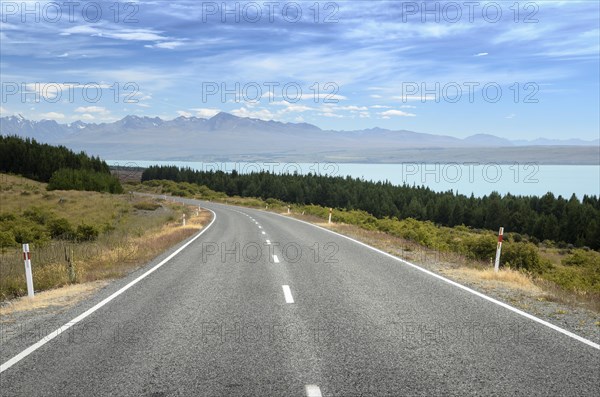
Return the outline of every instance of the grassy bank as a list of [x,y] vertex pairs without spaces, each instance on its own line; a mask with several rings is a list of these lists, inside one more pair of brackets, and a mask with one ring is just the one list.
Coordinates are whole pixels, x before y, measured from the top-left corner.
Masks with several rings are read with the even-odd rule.
[[[120,277],[139,267],[166,249],[192,235],[209,221],[209,213],[205,212],[196,218],[194,210],[179,204],[127,195],[76,191],[46,191],[47,184],[16,176],[0,173],[0,300],[26,295],[23,263],[20,243],[29,243],[32,257],[34,284],[36,291],[46,290],[66,285]],[[188,220],[186,228],[181,226],[181,219],[184,212]]]
[[[501,275],[489,273],[491,262],[495,255],[497,236],[494,231],[473,229],[464,226],[444,227],[425,221],[419,221],[409,218],[405,219],[387,218],[379,219],[363,211],[336,209],[333,213],[334,228],[343,233],[360,234],[356,228],[370,233],[357,237],[371,238],[370,243],[391,252],[398,253],[398,249],[410,259],[410,252],[433,253],[444,260],[472,270],[463,274],[476,275],[482,279],[491,279],[511,281],[516,285],[532,285],[563,301],[576,301],[588,304],[600,311],[600,253],[592,250],[569,248],[559,248],[551,241],[535,242],[522,235],[508,231],[505,235],[501,260],[503,271]],[[195,184],[153,180],[129,185],[128,189],[163,194],[194,198],[269,210],[281,213],[287,213],[288,204],[278,200],[252,198],[230,197]],[[314,205],[288,205],[292,214],[308,217],[312,222],[325,224],[330,209]],[[394,247],[384,242],[394,237]],[[352,225],[354,229],[345,230],[341,225]]]

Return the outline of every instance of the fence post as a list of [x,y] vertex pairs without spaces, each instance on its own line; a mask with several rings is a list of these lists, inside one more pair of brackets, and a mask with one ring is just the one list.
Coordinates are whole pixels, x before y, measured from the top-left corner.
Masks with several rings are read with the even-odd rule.
[[23,254],[25,269],[26,281],[27,285],[28,297],[34,297],[34,291],[32,273],[31,262],[31,258],[29,248],[29,244],[23,244]]
[[331,224],[332,220],[332,208],[329,208],[329,212],[328,223]]
[[495,262],[494,267],[495,272],[498,272],[499,270],[500,259],[502,242],[503,240],[503,227],[500,227],[499,231],[497,247]]

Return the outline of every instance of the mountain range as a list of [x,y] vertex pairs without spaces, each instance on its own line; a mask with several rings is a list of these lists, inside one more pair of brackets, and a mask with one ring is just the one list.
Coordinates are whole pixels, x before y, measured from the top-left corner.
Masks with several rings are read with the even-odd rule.
[[403,130],[394,131],[380,128],[350,131],[323,130],[314,125],[306,123],[288,123],[241,117],[222,112],[210,118],[182,117],[171,120],[130,115],[111,123],[87,123],[79,121],[63,125],[52,120],[32,121],[19,115],[0,118],[0,134],[30,137],[42,142],[63,145],[108,159],[203,161],[255,161],[260,160],[309,162],[314,161],[383,163],[413,161],[491,161],[507,163],[527,160],[551,164],[598,164],[600,141],[538,139],[533,141],[514,141],[488,134],[478,134],[462,139],[450,136],[429,134]]

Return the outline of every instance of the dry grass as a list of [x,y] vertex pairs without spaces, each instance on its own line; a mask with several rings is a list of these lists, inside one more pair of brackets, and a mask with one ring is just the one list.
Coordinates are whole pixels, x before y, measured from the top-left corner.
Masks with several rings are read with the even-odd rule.
[[[69,220],[74,226],[83,223],[97,226],[104,231],[95,242],[78,242],[55,240],[41,244],[30,244],[35,291],[49,290],[72,284],[121,277],[144,264],[165,250],[200,230],[210,219],[210,212],[202,211],[199,217],[195,215],[197,207],[188,207],[178,203],[151,200],[126,194],[115,195],[92,192],[64,191],[47,192],[44,184],[16,176],[0,174],[0,212],[14,214],[18,219],[24,210],[34,206]],[[26,295],[23,265],[20,247],[11,247],[0,252],[0,300]],[[70,273],[65,254],[71,255],[75,271]],[[136,210],[141,202],[143,206],[153,204],[155,211]],[[187,227],[181,227],[181,217],[186,213]]]
[[40,285],[59,287],[44,291],[37,292],[34,298],[22,297],[12,300],[9,306],[0,309],[0,316],[9,315],[16,312],[33,310],[53,306],[69,306],[84,298],[97,289],[105,285],[111,279],[119,278],[140,267],[170,247],[191,236],[203,228],[211,220],[211,213],[204,211],[199,216],[190,218],[186,226],[182,226],[179,222],[165,225],[142,236],[130,238],[117,245],[107,247],[97,255],[82,261],[74,260],[78,284],[69,283],[66,263],[51,263],[34,269],[34,283],[37,291]]
[[111,224],[128,212],[131,206],[129,195],[112,195],[107,193],[76,191],[46,191],[46,184],[34,181],[18,176],[2,174],[0,178],[0,212],[18,214],[32,207],[37,207],[54,213],[59,217],[67,219],[71,224],[76,225],[83,223],[97,225]]
[[36,293],[35,298],[22,297],[12,300],[10,305],[4,307],[0,307],[0,317],[3,321],[11,321],[6,317],[16,313],[30,311],[52,307],[68,307],[73,305],[109,283],[109,281],[104,280],[87,283],[70,285],[64,287]]
[[485,287],[492,288],[502,286],[527,292],[533,296],[542,295],[543,293],[542,289],[534,283],[530,277],[519,271],[511,269],[501,269],[499,272],[495,272],[494,269],[481,269],[461,267],[454,269],[446,269],[443,273],[454,279],[458,279],[481,282]]
[[161,228],[147,233],[142,236],[130,238],[104,252],[99,256],[85,263],[76,263],[76,267],[81,274],[79,274],[80,280],[84,282],[101,279],[121,277],[126,274],[144,264],[165,250],[199,231],[210,220],[211,214],[205,211],[197,217],[190,218],[184,227],[178,222],[169,223]]

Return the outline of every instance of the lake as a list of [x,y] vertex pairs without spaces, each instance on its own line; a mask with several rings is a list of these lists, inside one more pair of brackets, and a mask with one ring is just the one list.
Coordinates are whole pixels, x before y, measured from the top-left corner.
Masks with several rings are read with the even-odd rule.
[[207,171],[211,170],[229,172],[235,169],[238,173],[249,173],[263,170],[277,173],[288,172],[308,173],[338,176],[349,176],[376,181],[389,181],[394,184],[424,185],[435,191],[445,191],[452,190],[461,194],[480,196],[496,191],[502,194],[510,193],[516,195],[535,195],[540,196],[548,192],[568,198],[575,193],[580,200],[585,194],[600,196],[600,165],[539,165],[532,163],[525,163],[508,165],[491,163],[486,164],[470,163],[428,163],[371,164],[331,163],[291,163],[269,162],[204,162],[108,160],[108,165],[147,167],[151,165],[172,165]]

